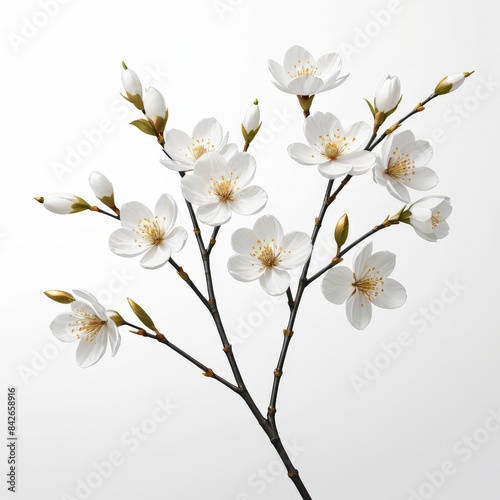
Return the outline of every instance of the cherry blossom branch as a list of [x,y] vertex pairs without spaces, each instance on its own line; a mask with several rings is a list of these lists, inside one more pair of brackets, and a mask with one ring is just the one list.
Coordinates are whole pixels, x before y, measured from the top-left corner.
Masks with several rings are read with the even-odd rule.
[[176,270],[179,275],[188,285],[195,293],[205,306],[210,310],[210,304],[206,298],[198,288],[192,281],[187,273],[183,269],[183,268],[176,263],[171,257],[169,262]]
[[113,214],[101,209],[100,208],[96,206],[93,206],[89,209],[92,211],[102,214],[106,215],[113,218],[117,220],[120,220],[120,216],[118,215]]
[[[293,305],[290,309],[290,317],[286,329],[283,330],[284,337],[282,347],[274,374],[273,384],[267,416],[272,428],[277,432],[275,417],[277,400],[280,382],[287,353],[290,342],[293,335],[293,330],[297,314],[306,285],[307,279],[307,274],[312,258],[312,251],[310,256],[304,265],[299,282]],[[330,198],[334,180],[332,179],[328,181],[323,201],[318,217],[315,220],[315,225],[311,237],[311,243],[314,251],[314,246],[327,210],[331,203]],[[291,295],[287,293],[289,300]]]
[[[389,128],[375,141],[376,133],[373,134],[372,137],[365,148],[366,151],[371,151],[384,140],[392,133],[398,128],[408,119],[412,116],[424,110],[424,106],[438,95],[433,93],[427,98],[423,101],[417,104],[414,109]],[[330,203],[334,201],[339,193],[341,192],[351,179],[353,176],[349,174],[344,177],[340,185],[337,189],[332,195],[330,199]]]
[[221,226],[215,226],[210,239],[209,244],[207,247],[206,252],[210,255],[211,252],[216,243],[216,238],[220,229]]
[[315,274],[306,280],[305,286],[307,287],[309,285],[326,272],[330,269],[334,267],[342,261],[342,257],[352,249],[367,238],[379,231],[383,229],[392,225],[390,222],[386,221],[385,222],[376,226],[348,246],[342,251],[338,251],[336,255],[328,265],[323,268]]
[[202,363],[171,342],[162,334],[153,334],[134,324],[124,321],[124,324],[136,329],[138,332],[132,332],[140,336],[151,338],[165,345],[190,362],[203,371],[203,375],[218,381],[233,391],[238,393],[238,388],[222,377],[216,374],[213,370]]

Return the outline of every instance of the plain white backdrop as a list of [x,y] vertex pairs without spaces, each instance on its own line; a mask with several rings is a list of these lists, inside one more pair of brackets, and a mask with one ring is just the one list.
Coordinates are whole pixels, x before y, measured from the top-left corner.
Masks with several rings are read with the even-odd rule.
[[[371,325],[361,333],[350,328],[343,310],[322,298],[318,283],[309,288],[300,311],[282,381],[277,417],[282,435],[314,499],[370,500],[467,499],[499,500],[500,435],[499,359],[497,237],[495,200],[499,178],[496,156],[500,86],[498,29],[489,2],[410,0],[274,2],[259,0],[105,2],[69,0],[26,0],[5,5],[1,23],[2,115],[0,248],[2,327],[0,408],[7,408],[7,385],[18,385],[18,498],[24,500],[94,499],[205,500],[291,500],[298,497],[268,441],[241,400],[162,346],[123,331],[123,344],[115,359],[108,356],[86,371],[75,366],[75,345],[62,345],[52,338],[48,327],[53,317],[67,308],[45,299],[42,290],[84,288],[128,317],[127,296],[144,305],[169,338],[224,375],[231,376],[210,318],[170,267],[151,272],[110,252],[106,243],[117,222],[91,212],[62,217],[46,212],[33,198],[62,190],[93,200],[87,177],[92,170],[100,170],[113,181],[118,203],[137,199],[152,207],[162,191],[181,199],[178,176],[164,168],[156,141],[127,124],[140,116],[119,96],[121,60],[164,94],[170,113],[168,126],[189,131],[201,118],[215,116],[241,148],[240,122],[248,106],[258,96],[264,124],[253,153],[259,166],[256,180],[271,196],[265,211],[279,217],[286,229],[310,232],[327,182],[315,170],[296,164],[285,151],[290,142],[303,141],[301,111],[295,98],[273,88],[266,59],[281,60],[288,46],[302,44],[316,56],[337,50],[350,77],[341,87],[316,97],[312,110],[332,111],[345,124],[372,119],[363,97],[371,99],[378,82],[389,73],[401,77],[404,95],[400,116],[426,97],[445,74],[476,70],[458,91],[430,102],[426,111],[406,122],[418,138],[432,141],[436,149],[430,166],[438,172],[441,183],[431,192],[452,196],[451,236],[435,245],[423,241],[408,227],[395,227],[374,236],[375,250],[392,250],[399,258],[393,277],[407,286],[408,300],[400,310],[375,310]],[[213,256],[218,300],[240,367],[259,406],[265,410],[288,313],[284,301],[271,301],[257,285],[234,282],[225,269],[231,232],[252,225],[256,217],[236,217],[222,229]],[[315,268],[325,263],[334,250],[332,234],[336,218],[348,211],[354,238],[399,209],[401,205],[367,175],[349,184],[326,217]],[[204,279],[193,235],[177,259],[198,283]],[[6,471],[7,452],[1,452],[0,470]],[[180,223],[189,226],[185,211],[180,209]],[[395,346],[405,331],[406,346]],[[1,497],[10,498],[2,479]]]

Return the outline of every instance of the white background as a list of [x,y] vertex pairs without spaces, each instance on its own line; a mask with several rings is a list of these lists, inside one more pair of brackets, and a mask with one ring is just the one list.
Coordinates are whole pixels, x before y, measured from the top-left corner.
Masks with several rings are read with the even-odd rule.
[[[499,413],[500,340],[496,312],[498,305],[498,261],[496,239],[498,165],[496,159],[500,82],[497,20],[486,1],[343,1],[273,2],[260,0],[103,2],[70,0],[44,16],[40,1],[27,0],[6,5],[1,23],[2,166],[0,234],[2,328],[1,333],[2,394],[0,408],[6,408],[6,385],[17,385],[19,398],[18,499],[50,500],[67,498],[115,499],[289,500],[299,498],[266,438],[241,400],[162,346],[124,331],[120,353],[84,371],[75,365],[75,345],[60,345],[47,328],[54,316],[67,308],[44,298],[42,290],[85,288],[131,319],[125,299],[130,296],[146,308],[169,338],[222,374],[231,376],[208,314],[170,268],[147,272],[137,262],[116,257],[107,248],[108,235],[117,227],[116,221],[90,212],[64,217],[49,213],[32,198],[61,190],[94,200],[86,179],[92,170],[101,170],[113,181],[118,203],[137,199],[152,207],[162,191],[180,197],[178,177],[159,164],[160,150],[154,139],[127,125],[139,115],[119,97],[121,59],[164,93],[170,112],[169,126],[189,131],[201,118],[215,116],[240,146],[239,126],[244,113],[255,96],[260,99],[264,124],[255,155],[259,166],[256,180],[271,196],[265,212],[278,215],[286,230],[311,231],[326,181],[313,169],[297,165],[285,151],[289,143],[303,140],[301,111],[294,97],[281,93],[271,85],[266,59],[282,60],[286,48],[297,43],[317,56],[337,50],[351,75],[341,87],[317,97],[312,110],[332,111],[346,124],[372,119],[362,97],[371,99],[378,83],[387,73],[400,75],[404,94],[401,115],[427,96],[446,73],[477,70],[457,92],[432,101],[426,110],[407,123],[420,139],[432,140],[436,149],[431,164],[442,180],[433,193],[452,196],[451,236],[435,245],[422,240],[408,227],[394,227],[375,236],[375,249],[396,251],[399,261],[393,276],[408,288],[407,304],[395,311],[375,310],[372,323],[363,333],[351,329],[343,309],[324,301],[317,283],[306,292],[283,376],[277,417],[283,438],[294,447],[295,462],[314,499],[406,500],[413,488],[421,498],[499,500],[500,435],[497,424],[484,431],[489,415]],[[221,232],[213,256],[220,307],[245,379],[260,407],[265,410],[287,317],[286,304],[273,304],[257,284],[236,283],[226,272],[230,233],[239,226],[251,226],[256,218],[235,217]],[[353,239],[401,207],[367,175],[351,182],[328,214],[320,241],[319,268],[333,251],[331,230],[340,214],[349,212]],[[363,373],[368,363],[384,363],[383,348],[405,331],[413,341],[381,372]],[[84,148],[85,134],[102,126],[106,129],[80,162],[61,174],[69,149]],[[203,278],[193,236],[177,259],[198,283]],[[453,473],[432,487],[427,477],[448,461],[454,463]],[[108,462],[111,455],[122,459],[104,479],[96,475],[94,463]],[[157,423],[151,418],[164,416],[157,400],[176,406],[167,420]],[[149,432],[137,447],[129,440],[134,426]],[[353,376],[373,378],[355,391]],[[9,498],[2,474],[1,497]],[[188,225],[185,212],[180,210],[180,223]],[[91,490],[76,486],[90,480]],[[4,450],[0,470],[7,470]],[[474,436],[468,445],[461,443],[465,436]]]

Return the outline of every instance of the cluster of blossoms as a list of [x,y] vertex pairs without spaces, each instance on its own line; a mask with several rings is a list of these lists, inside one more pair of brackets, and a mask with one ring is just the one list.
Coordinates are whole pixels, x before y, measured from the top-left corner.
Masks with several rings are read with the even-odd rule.
[[[435,242],[448,234],[447,219],[452,210],[449,197],[432,195],[412,202],[411,190],[428,191],[438,184],[437,174],[426,166],[432,156],[432,148],[428,142],[416,139],[410,131],[396,132],[401,122],[386,131],[382,138],[388,136],[378,155],[372,150],[381,140],[376,141],[377,132],[386,119],[396,111],[402,99],[401,83],[397,76],[388,76],[378,85],[373,102],[367,101],[374,119],[373,124],[358,122],[344,128],[339,118],[328,112],[316,112],[310,115],[310,108],[316,94],[335,88],[346,80],[348,75],[341,76],[341,60],[337,53],[329,53],[316,60],[302,47],[294,46],[286,52],[282,65],[270,59],[269,68],[279,90],[297,96],[306,117],[303,129],[306,144],[297,141],[289,146],[288,153],[293,160],[305,166],[317,166],[319,173],[330,181],[342,177],[350,178],[372,171],[374,183],[386,188],[390,195],[405,204],[395,216],[386,218],[381,228],[401,223],[410,224],[420,237]],[[261,127],[258,100],[250,106],[241,125],[245,146],[241,153],[215,118],[202,118],[190,134],[173,128],[166,130],[168,112],[163,95],[155,88],[144,89],[136,73],[123,64],[122,79],[126,97],[145,117],[131,123],[142,131],[156,137],[163,150],[162,165],[180,174],[181,191],[185,201],[196,208],[196,217],[202,223],[217,229],[228,222],[234,214],[246,216],[260,213],[266,205],[268,197],[265,191],[252,183],[256,170],[256,159],[246,151]],[[112,184],[102,173],[94,171],[89,178],[91,188],[98,199],[114,213],[109,213],[72,194],[56,193],[37,200],[55,214],[68,214],[89,210],[106,214],[120,220],[122,227],[111,234],[108,244],[112,252],[123,257],[143,256],[139,264],[146,269],[157,269],[172,261],[172,254],[182,250],[188,237],[185,229],[176,225],[177,204],[169,194],[161,194],[153,211],[140,202],[130,201],[117,208]],[[273,215],[263,215],[249,228],[240,228],[232,235],[231,244],[235,253],[228,261],[228,272],[239,282],[257,281],[269,295],[280,295],[289,291],[291,279],[289,272],[309,262],[313,248],[312,238],[302,232],[284,233],[281,223]],[[339,231],[345,235],[338,243],[337,255],[324,273],[321,289],[326,299],[335,304],[345,304],[348,320],[357,329],[364,329],[371,320],[372,305],[384,308],[399,308],[406,300],[405,287],[389,277],[395,266],[395,254],[386,251],[372,253],[372,242],[361,247],[354,259],[353,269],[339,265],[348,229],[345,216]],[[62,341],[81,339],[76,358],[81,366],[88,366],[101,359],[109,339],[113,356],[119,347],[120,338],[113,319],[90,293],[74,290],[75,294],[86,301],[78,300],[65,292],[51,292],[53,300],[72,304],[72,313],[59,315],[51,325],[54,335]],[[470,72],[443,78],[429,99],[458,89]],[[420,102],[414,112],[425,109]]]

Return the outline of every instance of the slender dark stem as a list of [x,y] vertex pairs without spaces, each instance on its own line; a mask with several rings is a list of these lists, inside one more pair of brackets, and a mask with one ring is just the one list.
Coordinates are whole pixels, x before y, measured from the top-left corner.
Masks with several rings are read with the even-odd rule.
[[213,230],[209,243],[209,244],[206,250],[207,253],[210,254],[212,250],[216,243],[216,239],[219,231],[220,230],[220,226],[216,226]]
[[203,374],[208,377],[216,380],[235,392],[238,392],[238,388],[222,377],[218,375],[205,365],[168,340],[164,335],[157,335],[147,332],[143,328],[125,321],[125,324],[138,330],[138,335],[145,337],[154,339],[168,347],[203,371]]
[[120,216],[118,215],[113,214],[99,208],[100,207],[94,206],[89,210],[106,215],[113,218],[117,220],[120,220]]
[[368,150],[372,151],[375,147],[402,124],[402,123],[415,114],[420,112],[424,110],[424,106],[438,95],[433,93],[430,96],[420,103],[410,112],[383,133],[376,142],[375,141]]
[[288,299],[288,303],[290,310],[293,310],[294,305],[294,301],[292,293],[290,287],[286,290],[286,294]]
[[[274,371],[274,379],[267,416],[272,428],[277,432],[275,417],[277,400],[280,382],[287,353],[290,342],[293,335],[293,328],[306,284],[307,274],[312,258],[312,251],[310,256],[304,265],[299,282],[295,299],[291,308],[290,315],[287,327],[283,332],[284,336],[282,347],[276,368]],[[330,196],[334,180],[329,180],[324,197],[323,203],[318,216],[315,220],[315,225],[312,233],[311,240],[313,248],[319,233],[324,218],[327,210],[330,204]]]
[[176,263],[171,257],[169,262],[176,270],[179,275],[188,285],[195,293],[205,306],[210,310],[210,304],[206,298],[198,288],[192,281],[187,273],[183,269],[183,268]]
[[315,274],[309,278],[307,280],[305,285],[306,287],[320,277],[326,272],[341,262],[343,256],[348,252],[355,247],[360,243],[370,236],[383,229],[390,226],[391,224],[383,223],[376,226],[352,243],[339,252],[337,254],[328,265],[324,267]]

